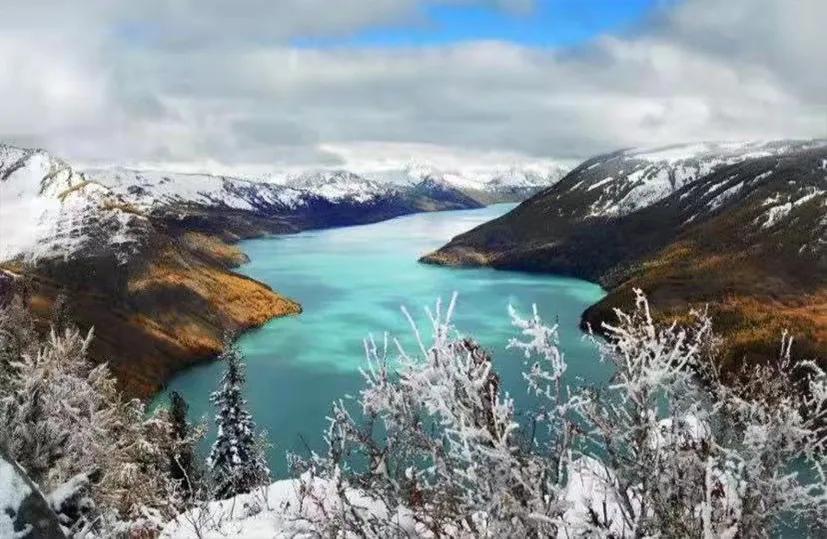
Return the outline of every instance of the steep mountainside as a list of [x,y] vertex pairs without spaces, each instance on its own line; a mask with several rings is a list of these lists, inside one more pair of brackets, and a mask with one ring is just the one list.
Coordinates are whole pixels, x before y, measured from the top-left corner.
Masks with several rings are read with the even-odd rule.
[[557,164],[548,164],[516,165],[505,167],[481,168],[441,168],[425,163],[412,162],[401,168],[363,173],[364,177],[375,180],[381,183],[402,186],[419,184],[424,181],[441,184],[460,191],[473,198],[486,204],[506,202],[519,202],[559,181],[569,169]]
[[676,146],[649,151],[626,150],[586,161],[557,184],[526,201],[510,213],[453,239],[448,245],[423,258],[424,262],[466,265],[488,265],[492,267],[561,273],[598,281],[610,290],[608,296],[585,313],[585,320],[595,326],[607,318],[612,307],[628,304],[632,288],[643,287],[662,316],[682,315],[689,305],[700,306],[708,302],[716,312],[720,330],[726,332],[725,359],[731,361],[759,359],[775,353],[782,329],[788,328],[798,336],[800,353],[827,358],[827,142],[781,141],[761,144]]
[[94,358],[109,361],[124,388],[132,395],[150,396],[175,370],[218,353],[224,331],[239,331],[262,324],[272,317],[300,312],[299,305],[277,294],[267,286],[231,271],[246,258],[232,243],[243,238],[322,227],[373,222],[413,212],[481,207],[482,203],[449,185],[429,179],[403,186],[383,184],[344,172],[303,176],[283,185],[219,176],[113,169],[80,171],[43,151],[0,146],[0,289],[21,289],[45,324],[59,295],[65,296],[67,308],[82,327],[96,327]]

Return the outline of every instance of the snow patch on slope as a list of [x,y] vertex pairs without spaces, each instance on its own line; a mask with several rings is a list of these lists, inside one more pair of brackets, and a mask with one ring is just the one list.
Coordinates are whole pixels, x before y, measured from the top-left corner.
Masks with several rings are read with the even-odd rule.
[[[575,172],[581,178],[569,191],[592,192],[590,204],[585,215],[593,217],[615,217],[625,215],[656,203],[666,197],[721,167],[741,163],[749,159],[781,155],[793,149],[800,150],[823,145],[824,141],[801,142],[783,141],[771,142],[716,143],[711,142],[666,146],[647,149],[632,149],[608,155]],[[712,201],[712,209],[718,207],[732,192],[722,193]]]
[[99,247],[98,241],[114,238],[121,246],[133,245],[135,239],[132,230],[141,227],[142,216],[124,211],[123,201],[107,187],[92,181],[75,171],[67,164],[39,150],[26,150],[5,146],[0,146],[0,249],[0,261],[20,256],[31,260],[54,257],[63,257],[82,249]]

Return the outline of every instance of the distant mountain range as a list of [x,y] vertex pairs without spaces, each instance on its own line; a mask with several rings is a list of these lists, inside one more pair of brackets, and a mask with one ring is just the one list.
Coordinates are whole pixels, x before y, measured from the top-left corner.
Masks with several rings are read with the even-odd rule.
[[679,145],[647,150],[624,150],[587,160],[554,185],[533,196],[506,215],[459,236],[437,251],[422,258],[424,262],[455,265],[477,265],[572,275],[601,283],[609,292],[606,298],[585,312],[583,319],[597,329],[601,321],[610,319],[612,308],[629,306],[633,287],[645,290],[661,318],[684,317],[690,306],[703,307],[708,302],[726,339],[723,361],[734,370],[740,362],[765,359],[776,354],[782,331],[788,328],[797,338],[797,356],[827,358],[827,141],[777,141],[760,143]]
[[276,316],[298,312],[301,307],[255,281],[231,271],[246,258],[233,244],[238,239],[309,229],[374,222],[415,212],[475,208],[494,202],[521,200],[558,180],[564,174],[560,168],[515,167],[472,174],[445,172],[423,165],[361,175],[345,170],[316,170],[257,179],[119,168],[80,170],[42,150],[0,145],[0,290],[23,289],[44,324],[59,294],[64,296],[80,326],[97,328],[93,356],[110,361],[124,388],[132,395],[148,396],[177,369],[218,353],[225,330],[240,331]]
[[0,219],[4,240],[0,248],[0,261],[21,257],[29,260],[97,254],[108,249],[123,261],[140,251],[148,236],[151,220],[178,218],[183,219],[191,214],[234,213],[238,221],[245,217],[268,230],[274,226],[261,221],[279,219],[278,232],[288,225],[296,229],[368,222],[419,211],[470,208],[494,202],[519,201],[561,179],[564,169],[556,167],[543,171],[515,168],[491,172],[486,176],[467,176],[439,171],[425,165],[361,175],[344,170],[310,171],[261,181],[225,176],[147,171],[118,168],[79,170],[44,151],[0,145],[0,201],[4,208]]

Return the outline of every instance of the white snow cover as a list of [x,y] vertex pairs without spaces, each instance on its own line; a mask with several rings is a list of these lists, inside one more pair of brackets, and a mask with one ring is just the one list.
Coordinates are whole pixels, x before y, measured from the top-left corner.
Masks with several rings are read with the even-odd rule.
[[772,141],[760,141],[756,142],[707,142],[671,145],[647,149],[633,149],[624,153],[628,156],[652,162],[676,163],[698,158],[705,155],[710,156],[742,155],[746,158],[774,155],[788,150],[790,146],[773,147],[777,145]]
[[417,161],[411,160],[404,163],[360,163],[349,169],[320,169],[304,171],[291,171],[263,176],[263,180],[300,189],[305,189],[326,197],[356,196],[369,200],[377,191],[414,186],[427,180],[458,189],[494,193],[517,189],[537,189],[550,186],[563,177],[570,169],[558,163],[535,163],[504,165],[472,165],[464,162],[461,166],[438,165],[427,161]]
[[173,173],[161,171],[143,171],[120,168],[94,169],[85,172],[87,177],[108,187],[121,194],[139,207],[148,210],[176,203],[193,204],[208,206],[221,206],[243,210],[252,210],[255,204],[262,204],[292,208],[300,204],[301,191],[271,184],[257,182],[236,178],[198,174]]
[[123,262],[135,251],[148,226],[146,214],[173,205],[197,205],[249,211],[259,209],[291,211],[319,198],[338,203],[349,201],[358,204],[366,204],[394,191],[430,180],[434,185],[494,192],[514,188],[540,188],[551,184],[565,173],[564,167],[529,164],[519,167],[452,170],[439,170],[429,165],[412,163],[405,168],[392,170],[372,168],[370,173],[360,174],[343,170],[296,171],[272,174],[254,181],[235,177],[150,170],[136,170],[118,167],[79,170],[41,150],[32,150],[0,145],[0,261],[20,257],[30,260],[45,258],[70,257],[83,248],[97,249],[111,245]]
[[[325,512],[335,511],[334,503],[337,498],[334,483],[318,479],[309,482],[306,477],[303,484],[312,484],[313,495],[303,497],[304,503],[299,502],[302,481],[291,479],[277,481],[265,488],[225,500],[214,501],[180,515],[166,525],[161,533],[161,538],[202,539],[286,538],[317,537],[312,522],[321,516],[321,506],[311,499],[325,500]],[[611,474],[597,459],[582,456],[571,464],[566,485],[560,498],[570,505],[563,517],[568,529],[557,532],[560,538],[576,535],[577,531],[585,528],[590,509],[605,510],[611,525],[611,531],[622,537],[624,530],[622,515],[610,486],[615,481]],[[386,510],[381,504],[354,491],[347,494],[352,502],[381,518],[386,518]],[[401,510],[396,521],[409,537],[432,537]]]
[[[628,527],[624,525],[623,513],[615,496],[615,490],[611,487],[617,483],[611,471],[598,460],[590,457],[582,456],[571,463],[565,488],[561,498],[570,505],[562,517],[569,529],[560,529],[557,536],[561,539],[575,537],[589,529],[585,524],[589,521],[589,511],[593,510],[600,515],[601,521],[611,523],[608,531],[618,537],[624,537],[628,531]],[[631,501],[638,512],[640,503],[633,498]]]
[[721,206],[724,202],[733,196],[742,188],[742,184],[738,183],[720,192],[709,202],[709,206],[712,210],[716,209]]
[[[711,142],[666,146],[647,149],[632,149],[608,157],[591,165],[586,171],[600,165],[614,165],[622,169],[614,176],[595,182],[588,182],[576,188],[600,192],[598,199],[593,202],[588,212],[589,216],[616,216],[625,215],[655,203],[695,180],[710,173],[720,166],[735,164],[753,158],[778,155],[793,149],[801,149],[823,145],[823,142],[813,141],[812,143],[744,142],[717,143]],[[712,209],[725,200],[726,195],[713,201]]]
[[[302,481],[290,479],[277,481],[265,488],[222,501],[214,501],[180,515],[165,526],[161,533],[162,538],[200,539],[249,538],[302,538],[318,537],[313,528],[312,521],[322,516],[322,505],[327,512],[338,510],[334,505],[338,495],[332,482],[319,479],[309,480],[306,476]],[[348,499],[371,513],[385,518],[387,513],[380,504],[356,492],[348,492]],[[415,524],[400,513],[398,521],[402,529],[406,529],[411,537],[422,536],[421,530],[417,530]],[[302,484],[309,485],[310,492],[301,500],[300,491]]]
[[763,205],[767,210],[760,216],[756,220],[756,224],[760,224],[761,227],[767,229],[776,225],[785,219],[791,213],[793,209],[820,197],[823,199],[823,205],[827,207],[827,190],[815,189],[801,191],[798,198],[790,197],[784,197],[784,201],[779,194],[766,200]]
[[133,240],[129,230],[143,218],[137,215],[125,212],[117,205],[122,201],[109,189],[88,179],[75,171],[67,164],[40,150],[26,150],[0,145],[0,261],[22,255],[30,259],[45,257],[65,256],[95,241],[90,235],[90,228],[105,232],[112,241],[127,244]]
[[291,187],[308,191],[314,195],[333,201],[340,201],[348,198],[359,203],[366,203],[381,196],[396,188],[385,183],[374,181],[345,170],[333,170],[329,171],[321,171],[307,172],[296,175],[290,175],[285,178],[284,184]]
[[495,192],[507,189],[548,187],[560,179],[569,171],[568,167],[555,163],[533,163],[523,164],[478,166],[466,165],[459,167],[440,167],[426,161],[411,161],[396,168],[373,169],[361,173],[364,177],[384,183],[399,185],[409,185],[418,183],[426,179],[438,180],[457,189],[467,189],[485,192]]
[[20,506],[27,496],[31,493],[31,489],[16,471],[14,467],[0,457],[0,537],[7,538],[17,537],[13,525],[14,523],[9,514],[15,515],[20,511]]

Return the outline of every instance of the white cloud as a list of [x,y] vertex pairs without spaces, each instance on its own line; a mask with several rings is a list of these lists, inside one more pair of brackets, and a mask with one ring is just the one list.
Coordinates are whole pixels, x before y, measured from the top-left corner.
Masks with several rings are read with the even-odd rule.
[[[496,42],[477,42],[416,48],[312,49],[291,47],[290,39],[302,36],[344,36],[366,27],[426,21],[416,0],[338,0],[335,10],[327,0],[218,2],[102,2],[67,3],[38,0],[27,4],[4,2],[0,31],[0,140],[44,147],[72,158],[87,160],[170,163],[234,168],[342,163],[353,158],[353,148],[367,148],[378,158],[397,159],[399,152],[446,149],[483,159],[485,155],[528,155],[537,157],[578,158],[619,147],[691,140],[827,136],[827,91],[823,67],[827,35],[818,25],[827,17],[827,4],[819,0],[731,0],[724,5],[708,0],[676,2],[633,32],[604,37],[575,49],[556,50]],[[534,3],[517,0],[485,0],[504,9],[526,14]]]

